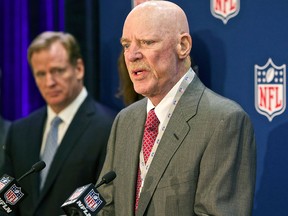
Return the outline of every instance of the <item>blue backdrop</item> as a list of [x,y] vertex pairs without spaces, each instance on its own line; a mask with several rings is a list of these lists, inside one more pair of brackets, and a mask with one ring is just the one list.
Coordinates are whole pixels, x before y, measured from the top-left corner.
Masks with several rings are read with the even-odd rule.
[[[253,216],[288,215],[288,174],[287,170],[288,136],[288,117],[286,109],[286,66],[288,62],[288,29],[287,25],[288,19],[288,0],[255,0],[251,1],[245,0],[175,0],[171,0],[181,6],[187,14],[190,24],[190,29],[193,39],[192,55],[199,68],[200,77],[205,84],[215,91],[238,102],[250,116],[255,128],[257,143],[257,180]],[[102,80],[101,86],[110,96],[117,88],[117,58],[121,49],[119,42],[122,33],[121,30],[125,17],[131,8],[131,1],[110,1],[102,0],[100,6],[100,39],[101,73],[107,78]],[[106,93],[101,96],[102,101],[118,106],[117,100],[113,97],[109,98]],[[278,101],[281,105],[277,116],[273,116],[273,111],[277,112],[277,107],[272,105]],[[255,104],[259,104],[258,99],[262,103],[266,102],[266,106],[256,108]],[[270,57],[275,66],[269,64],[264,68]],[[262,74],[260,80],[255,76],[255,72]],[[261,99],[256,96],[261,89]],[[265,85],[270,91],[264,91]],[[267,116],[273,117],[271,122]],[[257,66],[263,68],[257,71]],[[273,77],[278,80],[270,81]],[[268,104],[272,104],[269,110]],[[259,113],[257,109],[265,113]],[[218,17],[227,18],[222,20]],[[274,90],[276,86],[279,91]]]

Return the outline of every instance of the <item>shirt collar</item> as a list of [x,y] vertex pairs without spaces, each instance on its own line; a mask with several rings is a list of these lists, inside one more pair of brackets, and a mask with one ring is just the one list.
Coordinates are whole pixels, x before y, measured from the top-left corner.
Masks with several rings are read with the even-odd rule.
[[173,100],[185,76],[187,75],[188,71],[192,70],[193,74],[193,79],[195,75],[195,73],[192,68],[189,68],[189,69],[181,78],[173,87],[167,94],[160,102],[156,107],[152,104],[152,103],[148,98],[147,107],[147,114],[151,109],[155,108],[155,112],[161,124],[161,122],[163,122],[166,116],[170,106],[172,104],[172,100]]
[[[62,120],[65,123],[70,124],[74,116],[81,105],[87,96],[88,94],[87,90],[84,86],[81,91],[77,97],[64,109],[59,113],[58,114],[58,115]],[[50,125],[50,123],[54,118],[57,114],[54,112],[50,106],[47,106],[47,121]]]

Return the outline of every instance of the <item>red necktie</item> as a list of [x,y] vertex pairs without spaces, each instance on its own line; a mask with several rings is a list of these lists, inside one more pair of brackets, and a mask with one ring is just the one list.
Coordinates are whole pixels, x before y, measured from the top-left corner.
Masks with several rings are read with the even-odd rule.
[[[148,114],[145,124],[143,139],[142,144],[142,149],[144,157],[145,165],[149,157],[155,141],[158,134],[158,126],[160,122],[159,121],[155,113],[154,109],[151,109]],[[142,183],[141,178],[141,172],[139,166],[138,168],[138,172],[137,183],[136,192],[135,207],[135,211],[136,211],[138,207],[138,203],[140,196],[140,188]]]

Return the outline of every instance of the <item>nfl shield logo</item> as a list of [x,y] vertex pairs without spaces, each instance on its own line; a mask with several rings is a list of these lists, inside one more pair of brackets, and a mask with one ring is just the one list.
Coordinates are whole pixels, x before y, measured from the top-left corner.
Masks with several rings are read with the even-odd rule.
[[0,192],[11,180],[8,178],[10,177],[2,177],[0,180]]
[[264,66],[255,65],[255,107],[257,112],[267,117],[269,121],[272,121],[274,117],[281,114],[285,111],[286,105],[286,65],[284,64],[281,66],[276,66],[273,62],[271,58],[267,62]]
[[210,0],[210,9],[213,16],[222,20],[224,24],[226,24],[230,18],[234,17],[239,13],[240,9],[240,0]]
[[69,197],[68,201],[70,201],[78,198],[88,186],[83,186],[81,187],[76,189],[73,194]]
[[4,197],[7,203],[9,203],[10,205],[14,205],[22,198],[24,194],[21,192],[21,188],[16,186],[14,183],[11,188],[5,192]]
[[101,205],[102,201],[99,196],[99,193],[96,193],[93,189],[85,196],[84,201],[86,205],[86,208],[90,209],[93,212]]

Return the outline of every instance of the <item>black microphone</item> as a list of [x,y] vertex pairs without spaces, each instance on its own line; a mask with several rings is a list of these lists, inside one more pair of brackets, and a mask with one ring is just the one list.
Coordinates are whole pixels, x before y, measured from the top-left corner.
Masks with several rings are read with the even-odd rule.
[[0,178],[0,209],[5,211],[5,212],[9,214],[13,212],[13,211],[19,203],[23,201],[26,196],[28,195],[24,189],[20,187],[19,181],[20,181],[24,178],[32,173],[41,171],[41,170],[45,168],[46,165],[44,161],[39,161],[32,166],[32,168],[18,179],[17,180],[9,175],[5,174]]
[[69,216],[94,216],[105,206],[106,202],[104,199],[97,190],[96,188],[100,187],[101,185],[110,183],[112,181],[116,178],[116,174],[114,171],[110,171],[103,176],[101,181],[100,182],[100,183],[95,186],[93,185],[95,184],[88,184],[84,186],[77,188],[72,194],[64,203],[61,207],[65,213]]
[[45,168],[46,166],[45,162],[44,161],[40,161],[38,162],[31,166],[33,167],[27,172],[19,178],[16,180],[19,182],[25,177],[31,174],[31,173],[38,172]]
[[104,184],[107,184],[114,180],[116,177],[116,173],[113,171],[109,171],[111,172],[106,173],[102,178],[101,182],[95,186],[97,188]]

